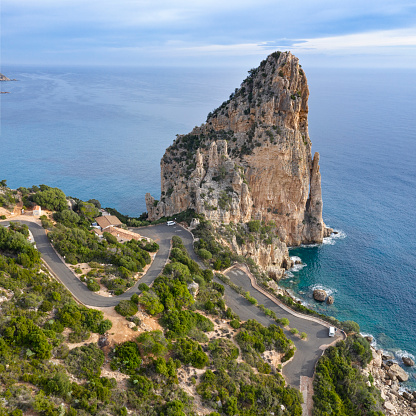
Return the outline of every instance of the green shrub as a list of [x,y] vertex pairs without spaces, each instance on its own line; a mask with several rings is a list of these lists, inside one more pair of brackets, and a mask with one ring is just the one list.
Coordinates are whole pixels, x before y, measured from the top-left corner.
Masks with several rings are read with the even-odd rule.
[[204,260],[210,260],[212,257],[212,255],[208,250],[204,249],[199,249],[198,252],[199,257],[200,257]]
[[148,285],[144,283],[140,283],[138,286],[138,289],[143,292],[151,290],[150,289]]
[[122,300],[115,308],[116,312],[123,316],[130,316],[134,315],[138,312],[138,308],[136,304],[130,300]]
[[139,302],[139,297],[137,293],[135,293],[131,296],[130,300],[136,304],[140,303]]
[[356,333],[356,334],[360,333],[360,329],[359,324],[353,321],[349,320],[342,322],[342,327],[346,333],[350,334],[351,333]]
[[196,368],[202,369],[209,363],[209,359],[207,355],[203,351],[201,346],[198,342],[190,340],[189,338],[181,338],[176,341],[173,347],[176,356],[184,365],[190,364]]
[[104,362],[104,353],[94,344],[88,344],[80,347],[76,347],[69,352],[65,362],[69,371],[77,377],[82,378],[99,377],[101,373],[101,367]]
[[239,320],[238,319],[234,319],[230,321],[230,326],[235,329],[241,328],[240,327],[241,325]]
[[278,322],[279,323],[286,327],[289,326],[290,322],[289,323],[289,319],[285,318],[282,318],[277,320]]
[[140,352],[138,346],[134,341],[128,341],[124,343],[116,346],[113,359],[111,363],[111,369],[115,370],[117,369],[122,372],[127,374],[131,374],[135,372],[140,366],[142,361],[140,356]]
[[295,348],[293,348],[286,352],[286,354],[282,357],[281,361],[284,362],[288,361],[289,360],[294,356],[295,352]]
[[159,297],[152,291],[144,291],[139,298],[139,304],[143,306],[145,308],[146,312],[152,315],[156,315],[164,311],[164,306],[160,301]]
[[160,356],[164,356],[167,352],[167,342],[162,332],[163,331],[152,331],[148,332],[143,332],[137,339],[137,340],[141,349],[145,355],[151,354],[157,357]]
[[[347,415],[368,416],[383,416],[382,400],[379,391],[372,386],[367,385],[368,380],[360,371],[356,364],[365,365],[372,357],[371,349],[368,342],[359,335],[350,336],[344,341],[339,342],[334,346],[327,348],[324,354],[319,360],[316,367],[316,372],[314,380],[314,402],[313,415],[322,415],[327,413],[328,409],[332,409],[333,414],[337,414],[341,416]],[[361,352],[357,356],[357,349]],[[360,348],[356,347],[360,344]]]
[[102,320],[98,327],[98,331],[97,332],[102,335],[104,334],[112,328],[112,322],[108,319]]
[[87,283],[87,288],[91,291],[92,291],[96,292],[100,290],[100,286],[99,283],[92,279],[90,279]]
[[48,312],[52,311],[53,307],[53,305],[50,301],[46,300],[44,300],[41,305],[40,304],[39,310],[43,312]]

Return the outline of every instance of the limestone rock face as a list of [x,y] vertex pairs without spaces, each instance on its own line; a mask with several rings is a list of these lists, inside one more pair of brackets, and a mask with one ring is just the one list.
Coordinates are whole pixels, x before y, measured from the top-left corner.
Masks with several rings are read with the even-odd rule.
[[249,71],[249,75],[220,107],[208,115],[206,123],[194,128],[191,133],[179,136],[166,151],[161,161],[161,196],[158,202],[150,194],[146,194],[146,206],[150,220],[172,215],[190,208],[215,222],[246,222],[252,219],[276,222],[279,238],[287,245],[294,245],[321,242],[328,232],[322,219],[321,177],[318,152],[312,158],[307,119],[309,91],[306,78],[297,58],[288,52],[283,53],[275,52],[262,62],[258,68]]

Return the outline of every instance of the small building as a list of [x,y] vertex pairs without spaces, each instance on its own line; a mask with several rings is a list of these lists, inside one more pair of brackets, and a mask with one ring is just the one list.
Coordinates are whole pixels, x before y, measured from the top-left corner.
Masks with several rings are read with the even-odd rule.
[[104,231],[108,231],[107,229],[111,227],[118,227],[122,225],[122,223],[116,216],[112,215],[107,215],[103,216],[94,218],[96,222],[103,232]]
[[93,231],[96,236],[101,239],[103,238],[103,232],[98,228],[94,228],[94,230]]
[[36,205],[33,210],[33,216],[41,216],[42,214],[41,207],[38,205]]

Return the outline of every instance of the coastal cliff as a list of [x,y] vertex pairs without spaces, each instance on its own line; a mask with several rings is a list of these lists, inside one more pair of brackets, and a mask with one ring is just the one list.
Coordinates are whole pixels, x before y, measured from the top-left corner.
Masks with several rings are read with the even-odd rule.
[[4,75],[0,73],[0,81],[12,81]]
[[157,202],[150,194],[146,194],[146,205],[150,221],[172,215],[190,208],[215,223],[244,223],[251,220],[274,221],[280,240],[290,246],[321,242],[329,232],[322,219],[321,177],[319,167],[319,153],[311,154],[311,143],[308,132],[308,100],[309,92],[306,78],[297,58],[289,52],[275,52],[262,62],[258,68],[249,71],[249,75],[221,106],[208,115],[206,122],[185,135],[180,135],[166,151],[161,161],[161,198]]

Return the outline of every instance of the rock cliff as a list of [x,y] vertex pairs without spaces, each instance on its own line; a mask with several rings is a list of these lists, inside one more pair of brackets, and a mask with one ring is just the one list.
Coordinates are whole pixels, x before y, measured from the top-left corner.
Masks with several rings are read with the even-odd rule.
[[150,194],[146,194],[146,204],[150,220],[154,220],[164,216],[170,216],[190,208],[215,222],[246,222],[252,219],[276,222],[279,238],[288,245],[321,242],[328,232],[322,219],[321,177],[319,167],[319,153],[311,154],[311,143],[308,132],[308,100],[309,92],[306,78],[297,58],[289,52],[275,52],[262,62],[258,68],[249,71],[249,75],[221,106],[208,115],[206,122],[188,134],[179,136],[166,151],[161,161],[161,198],[157,202]]
[[9,81],[11,80],[4,75],[0,73],[0,81]]

